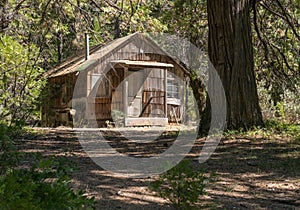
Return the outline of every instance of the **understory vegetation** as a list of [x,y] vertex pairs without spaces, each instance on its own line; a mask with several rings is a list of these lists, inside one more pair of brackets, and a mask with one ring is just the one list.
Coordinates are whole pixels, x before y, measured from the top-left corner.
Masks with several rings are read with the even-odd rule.
[[65,159],[57,157],[44,158],[39,154],[30,154],[31,158],[29,165],[20,164],[20,162],[27,154],[20,152],[16,149],[17,142],[13,140],[15,136],[17,128],[8,127],[2,124],[0,124],[0,199],[0,209],[7,210],[20,209],[37,209],[35,210],[52,209],[54,210],[59,209],[65,210],[70,209],[95,209],[94,199],[84,196],[84,191],[72,189],[70,183],[70,174],[74,169],[74,165]]
[[156,181],[150,183],[150,189],[154,190],[158,195],[164,198],[169,200],[175,208],[179,210],[198,209],[195,203],[199,202],[199,196],[205,195],[205,187],[209,179],[209,178],[205,176],[203,171],[194,169],[191,164],[188,160],[183,160],[174,167],[168,171],[160,175]]

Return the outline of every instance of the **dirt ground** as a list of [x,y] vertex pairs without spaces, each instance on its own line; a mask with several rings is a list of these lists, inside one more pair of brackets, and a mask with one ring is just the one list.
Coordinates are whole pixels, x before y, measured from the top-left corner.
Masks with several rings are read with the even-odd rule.
[[[288,209],[300,209],[300,141],[280,135],[264,136],[257,134],[245,136],[224,137],[211,157],[204,165],[205,172],[217,174],[215,182],[208,185],[206,189],[207,195],[200,198],[199,209]],[[53,129],[36,129],[36,133],[21,137],[19,146],[19,150],[29,153],[40,152],[44,156],[64,156],[77,164],[78,169],[72,175],[73,188],[86,190],[86,196],[94,196],[97,202],[97,209],[173,209],[168,201],[158,197],[148,189],[148,183],[156,177],[140,178],[131,178],[110,173],[104,170],[90,159],[82,148],[74,131],[69,128],[61,128]],[[146,156],[152,148],[154,152],[165,149],[174,141],[174,137],[168,135],[155,141],[153,145],[138,151],[139,155]],[[109,140],[119,146],[120,152],[133,156],[138,152],[131,149],[135,145],[130,145],[112,132],[108,132]],[[193,164],[198,165],[197,156],[205,140],[203,138],[197,140],[187,158],[191,159]],[[151,133],[142,132],[137,138],[151,137]]]

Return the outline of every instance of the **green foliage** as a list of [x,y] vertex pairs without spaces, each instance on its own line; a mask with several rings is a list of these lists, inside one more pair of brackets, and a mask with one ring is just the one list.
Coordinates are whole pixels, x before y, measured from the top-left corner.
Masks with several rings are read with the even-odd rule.
[[245,131],[241,129],[242,130],[227,130],[224,134],[225,137],[234,139],[238,136],[240,138],[252,138],[258,136],[265,139],[269,139],[274,137],[274,135],[279,135],[292,138],[296,141],[300,138],[300,124],[287,123],[286,121],[270,119],[265,121],[265,123],[264,127],[253,127],[252,129]]
[[24,46],[20,44],[10,36],[2,35],[0,37],[0,52],[1,56],[0,73],[0,117],[1,121],[15,126],[21,125],[32,117],[38,106],[37,100],[44,82],[39,78],[43,70],[37,66],[37,62],[36,58],[38,53],[38,49],[35,46],[31,45]]
[[[79,11],[75,9],[75,5],[71,6],[77,1],[72,0],[68,2],[64,1],[51,1],[33,0],[31,1],[4,1],[1,13],[3,18],[3,23],[0,28],[5,34],[9,34],[21,43],[29,44],[33,44],[39,48],[40,57],[43,59],[38,63],[45,68],[46,68],[60,61],[59,57],[65,58],[70,55],[69,51],[76,49],[78,41],[76,40],[82,38],[82,36],[76,37],[75,31],[80,31],[84,22],[79,14]],[[57,50],[61,44],[63,49]],[[85,32],[81,31],[81,35]]]
[[124,125],[124,116],[125,118],[124,112],[123,112],[119,110],[114,109],[113,111],[112,109],[112,118],[114,122],[115,126],[119,127],[123,127]]
[[[140,32],[163,32],[167,30],[167,27],[163,24],[162,24],[160,20],[155,17],[151,16],[151,9],[148,4],[144,4],[136,3],[136,5],[131,5],[130,2],[126,1],[125,0],[124,11],[129,11],[131,10],[131,13],[127,12],[127,14],[125,13],[126,14],[122,16],[121,15],[123,24],[121,24],[121,31],[125,32],[126,34],[139,31]],[[128,19],[129,17],[131,21],[130,25],[125,23],[129,20]]]
[[21,153],[17,151],[16,143],[15,143],[14,139],[15,137],[20,135],[23,131],[19,127],[9,126],[0,122],[0,172],[0,176],[4,174],[12,168],[18,165],[18,163],[22,155]]
[[205,195],[204,187],[205,189],[205,183],[207,179],[202,171],[195,171],[188,160],[183,160],[177,165],[173,168],[166,172],[160,175],[158,179],[150,184],[150,189],[154,190],[160,196],[169,200],[173,204],[176,209],[197,209],[195,204],[198,200],[200,195]]
[[17,165],[17,152],[14,143],[9,135],[10,131],[8,127],[5,125],[0,123],[0,164],[1,162],[0,169],[0,177],[2,173],[3,174],[12,167]]
[[291,137],[300,137],[300,124],[292,124],[284,122],[284,121],[269,120],[265,122],[266,126],[266,129],[274,132],[278,132],[284,134],[285,134]]
[[13,139],[16,133],[20,133],[13,127],[8,127],[5,125],[0,123],[0,195],[0,209],[6,210],[25,209],[23,210],[32,209],[54,209],[94,209],[94,202],[93,198],[87,198],[82,190],[75,191],[71,188],[69,175],[73,170],[74,168],[72,164],[64,158],[56,158],[42,159],[41,156],[33,156],[35,161],[39,162],[28,169],[21,166],[17,167],[19,162],[20,157],[25,157],[25,155],[17,152]]
[[93,198],[88,198],[85,196],[83,191],[75,191],[70,188],[70,180],[67,174],[67,169],[71,169],[62,162],[53,159],[41,160],[38,164],[28,169],[12,169],[0,178],[0,209],[44,209],[54,210],[59,209],[95,209]]
[[[167,1],[154,1],[157,9],[160,4],[160,21],[167,26],[168,30],[167,33],[174,34],[180,37],[185,38],[198,47],[202,49],[207,49],[208,27],[208,22],[206,8],[206,1],[202,0],[190,0],[186,1],[184,0]],[[161,2],[161,4],[157,3]]]
[[270,120],[272,119],[276,121],[284,121],[287,123],[299,123],[300,121],[300,101],[299,94],[287,89],[282,94],[278,100],[275,104],[271,96],[268,91],[270,90],[265,88],[261,86],[263,82],[259,82],[258,87],[259,98],[264,118]]
[[[258,85],[262,93],[260,98],[263,109],[268,111],[275,108],[275,114],[282,114],[280,109],[276,111],[276,106],[281,102],[284,108],[293,109],[292,107],[287,107],[293,99],[293,106],[297,106],[299,104],[295,100],[299,99],[299,93],[300,77],[298,73],[300,67],[299,52],[300,34],[299,16],[300,12],[299,5],[299,1],[289,0],[271,1],[267,0],[256,3],[256,14],[253,22],[256,33],[254,33],[254,42],[255,62]],[[287,120],[297,118],[299,121],[299,116],[297,117],[288,116]],[[299,115],[299,111],[295,114]],[[288,112],[284,114],[290,114]]]

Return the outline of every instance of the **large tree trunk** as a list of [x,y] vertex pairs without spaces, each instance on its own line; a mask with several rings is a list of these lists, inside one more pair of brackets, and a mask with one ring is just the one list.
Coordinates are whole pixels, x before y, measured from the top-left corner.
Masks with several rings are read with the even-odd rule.
[[[227,129],[240,129],[238,128],[248,129],[253,126],[259,126],[263,124],[261,111],[259,105],[254,72],[254,63],[251,30],[250,16],[251,0],[208,0],[207,4],[209,28],[209,56],[212,64],[218,73],[223,84],[227,100]],[[211,111],[209,105],[207,105],[199,128],[203,131],[210,124],[210,120],[209,116]]]

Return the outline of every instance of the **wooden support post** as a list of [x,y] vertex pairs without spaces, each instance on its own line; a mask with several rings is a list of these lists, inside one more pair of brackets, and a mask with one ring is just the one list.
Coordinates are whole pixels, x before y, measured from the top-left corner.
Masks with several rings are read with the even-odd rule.
[[187,79],[185,82],[185,96],[184,111],[184,123],[187,123],[189,121],[188,116],[188,112],[187,114],[188,109],[188,105],[189,91],[189,82]]
[[164,109],[165,117],[168,118],[167,109],[167,73],[168,69],[166,67],[164,74],[164,87],[165,91],[164,100]]
[[91,115],[91,103],[89,99],[91,91],[91,72],[89,72],[91,71],[87,72],[86,81],[87,81],[86,86],[86,103],[85,118],[90,119]]
[[124,116],[127,117],[128,111],[128,82],[126,79],[125,83],[125,87],[124,98]]
[[89,37],[88,33],[85,33],[85,60],[89,60],[90,55],[88,54],[90,54],[89,50],[90,52],[89,45]]
[[87,85],[86,83],[87,87],[86,85],[87,91],[87,97],[89,97],[91,90],[91,73],[90,70],[87,74]]
[[128,73],[128,68],[126,67],[124,67],[124,77],[123,84],[124,82],[123,97],[124,111],[124,115],[125,119],[127,117],[128,109],[128,81],[126,77],[127,77]]

